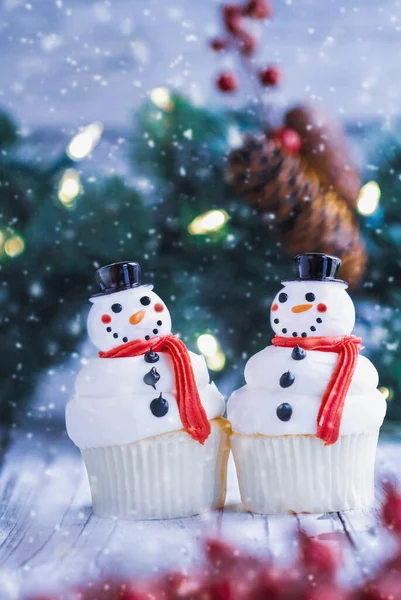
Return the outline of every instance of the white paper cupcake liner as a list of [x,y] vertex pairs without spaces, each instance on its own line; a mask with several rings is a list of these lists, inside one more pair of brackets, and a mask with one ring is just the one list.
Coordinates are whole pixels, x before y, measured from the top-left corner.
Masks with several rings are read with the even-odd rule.
[[226,469],[229,450],[229,425],[225,419],[219,418],[211,421],[211,433],[203,446],[194,440],[183,430],[156,436],[127,445],[85,449],[82,453],[87,470],[91,489],[93,510],[97,516],[113,518],[142,519],[166,519],[186,517],[220,507],[224,504],[226,492]]
[[243,506],[249,511],[259,513],[321,513],[360,508],[371,505],[374,499],[374,466],[378,435],[377,431],[340,436],[335,444],[326,446],[317,436],[292,435],[279,437],[256,436],[233,434],[231,438],[231,445],[236,466]]

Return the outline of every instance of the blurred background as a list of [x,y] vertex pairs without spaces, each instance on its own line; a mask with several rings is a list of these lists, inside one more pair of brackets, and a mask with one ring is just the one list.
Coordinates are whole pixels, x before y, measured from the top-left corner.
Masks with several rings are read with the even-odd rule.
[[122,259],[141,262],[144,281],[151,281],[171,310],[175,332],[180,333],[190,349],[204,352],[213,378],[226,394],[241,384],[245,360],[270,342],[269,307],[281,280],[293,276],[292,255],[304,251],[324,251],[342,256],[342,277],[349,281],[359,317],[355,333],[362,335],[367,354],[379,369],[381,390],[389,403],[388,420],[400,419],[401,406],[397,401],[401,387],[401,212],[400,98],[401,6],[397,1],[355,3],[311,0],[253,0],[227,5],[211,0],[195,3],[188,0],[85,1],[79,0],[34,1],[5,0],[1,3],[0,156],[0,338],[1,346],[0,419],[9,428],[39,420],[48,427],[60,422],[79,365],[97,352],[85,338],[89,296],[97,290],[93,274],[99,266]]

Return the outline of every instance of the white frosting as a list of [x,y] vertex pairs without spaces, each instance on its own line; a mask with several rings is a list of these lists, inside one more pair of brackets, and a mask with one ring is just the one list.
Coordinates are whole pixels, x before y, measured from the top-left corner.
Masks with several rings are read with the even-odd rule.
[[[182,429],[183,425],[180,418],[176,398],[174,373],[171,358],[164,352],[158,352],[159,360],[155,363],[147,363],[143,356],[110,359],[96,358],[91,360],[81,369],[76,381],[76,394],[67,405],[66,412],[67,431],[73,442],[81,449],[126,444],[152,436]],[[209,420],[221,416],[225,410],[224,399],[213,383],[209,385],[209,374],[203,357],[189,352],[201,400]],[[162,417],[155,417],[150,410],[150,403],[161,394],[170,406],[166,415]],[[160,377],[155,390],[143,381],[144,375],[155,366]]]
[[[234,432],[246,434],[261,434],[269,436],[279,436],[291,434],[317,434],[317,417],[324,392],[330,380],[339,355],[331,352],[308,351],[302,360],[292,359],[292,348],[269,346],[251,358],[245,368],[245,378],[247,385],[233,393],[228,402],[227,413]],[[351,334],[355,321],[355,308],[345,289],[346,283],[327,281],[285,281],[283,287],[277,294],[271,306],[271,325],[277,335],[287,337],[342,336]],[[376,369],[366,357],[359,355],[345,402],[341,420],[340,435],[378,429],[382,423],[386,412],[386,403],[381,393],[377,390],[378,376]],[[280,420],[276,410],[284,402],[292,407],[291,417],[286,421]],[[280,377],[289,371],[295,378],[292,384],[287,388],[280,387]]]
[[338,336],[347,335],[352,332],[355,322],[355,311],[353,303],[345,288],[347,284],[327,281],[289,281],[283,283],[284,287],[278,292],[272,303],[271,316],[271,325],[275,333],[281,336],[290,337],[295,333],[300,337],[321,336]]
[[[301,360],[294,360],[291,356],[292,348],[287,348],[269,346],[248,360],[245,370],[246,385],[232,394],[229,400],[227,411],[234,432],[246,434],[261,434],[269,436],[278,436],[292,434],[316,434],[317,426],[317,418],[322,396],[331,377],[338,355],[330,352],[307,351],[307,356]],[[345,402],[340,429],[340,435],[376,429],[382,424],[386,410],[386,403],[382,395],[376,388],[378,381],[378,374],[372,363],[366,357],[359,355],[357,365]],[[277,416],[277,407],[283,403],[291,404],[293,412],[289,421],[281,421]],[[295,382],[288,388],[281,388],[279,382],[280,376],[289,370],[295,375]]]
[[170,314],[164,302],[153,290],[153,285],[143,285],[138,287],[100,296],[91,297],[92,306],[88,316],[88,334],[94,344],[99,350],[106,351],[126,342],[141,338],[151,338],[157,335],[164,335],[171,332],[171,319]]

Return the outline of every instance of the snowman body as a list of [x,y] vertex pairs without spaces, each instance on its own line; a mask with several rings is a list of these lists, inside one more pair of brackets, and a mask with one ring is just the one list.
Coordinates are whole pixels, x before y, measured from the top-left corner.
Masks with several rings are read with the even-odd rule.
[[[316,435],[317,421],[321,400],[333,374],[338,358],[337,353],[312,350],[297,351],[292,348],[269,346],[249,359],[245,369],[246,386],[233,393],[228,404],[228,417],[235,429],[247,434],[256,433],[267,435],[288,435],[293,434]],[[351,334],[355,321],[355,312],[353,303],[346,291],[346,285],[340,282],[290,281],[278,292],[271,305],[271,325],[276,334],[288,338],[295,337],[299,338],[343,336]],[[366,357],[359,355],[356,368],[353,374],[342,416],[340,435],[376,423],[386,406],[382,394],[377,390],[378,374],[374,366]],[[244,412],[250,410],[246,418]]]
[[[183,427],[178,408],[174,367],[169,354],[163,351],[155,352],[151,350],[142,355],[120,358],[93,358],[83,366],[76,379],[75,394],[68,404],[66,411],[67,430],[74,443],[81,448],[87,448],[127,444],[156,435],[179,430]],[[171,316],[164,302],[153,290],[153,285],[142,285],[130,289],[91,298],[92,306],[88,316],[88,332],[91,339],[102,353],[138,339],[150,340],[171,333]],[[209,420],[224,414],[224,400],[214,384],[210,383],[209,373],[203,356],[188,352],[201,402]]]

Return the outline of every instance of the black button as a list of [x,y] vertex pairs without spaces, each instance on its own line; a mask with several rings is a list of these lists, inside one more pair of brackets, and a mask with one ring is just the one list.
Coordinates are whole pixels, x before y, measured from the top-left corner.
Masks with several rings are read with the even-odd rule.
[[160,379],[160,375],[157,371],[155,367],[152,367],[150,371],[144,375],[143,379],[145,383],[146,384],[151,386],[155,388],[156,390],[156,384],[159,380]]
[[297,344],[294,348],[291,354],[292,359],[297,360],[301,360],[305,358],[307,354],[306,351]]
[[160,396],[152,401],[150,404],[150,409],[153,415],[158,418],[162,417],[166,415],[169,409],[169,406],[167,400],[166,400],[162,397],[161,393]]
[[295,379],[295,375],[289,371],[288,371],[281,375],[279,382],[281,387],[283,388],[287,388],[289,387],[294,383]]
[[145,354],[144,356],[145,362],[150,363],[154,363],[158,361],[159,361],[159,355],[153,351],[151,347]]
[[292,415],[293,410],[290,404],[286,403],[281,403],[277,408],[276,412],[277,416],[280,420],[285,422],[290,420]]

